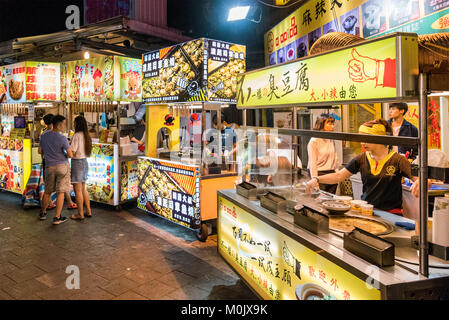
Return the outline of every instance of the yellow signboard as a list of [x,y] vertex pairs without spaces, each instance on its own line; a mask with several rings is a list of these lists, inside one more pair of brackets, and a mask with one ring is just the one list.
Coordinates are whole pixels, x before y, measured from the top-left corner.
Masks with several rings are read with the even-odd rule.
[[277,66],[267,68],[245,74],[239,78],[238,99],[237,105],[242,108],[262,106],[293,105],[308,105],[320,103],[336,104],[343,101],[361,101],[365,100],[397,97],[396,78],[396,73],[398,61],[396,54],[396,37],[390,37],[323,55],[308,58]]
[[334,300],[379,300],[381,296],[380,290],[371,286],[366,282],[333,263],[321,255],[282,233],[224,198],[219,196],[218,237],[218,249],[220,254],[263,299],[270,300],[311,300],[315,299]]

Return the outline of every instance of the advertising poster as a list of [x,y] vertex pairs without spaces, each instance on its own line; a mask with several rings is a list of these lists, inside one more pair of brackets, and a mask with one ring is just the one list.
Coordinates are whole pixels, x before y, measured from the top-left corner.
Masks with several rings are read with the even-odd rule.
[[55,101],[60,100],[61,96],[60,64],[58,63],[26,62],[26,101]]
[[127,163],[123,163],[121,169],[122,170],[120,178],[121,180],[121,201],[124,201],[138,198],[138,187],[139,183],[138,178],[138,163],[137,159],[132,161],[128,161]]
[[367,38],[368,37],[378,33],[386,31],[386,9],[385,0],[369,0],[362,5],[363,30],[363,37]]
[[215,101],[235,103],[236,101],[237,89],[237,77],[246,71],[246,48],[245,46],[214,40],[207,40],[208,50],[207,77],[203,76],[203,81],[207,86],[208,96],[210,101]]
[[182,102],[205,101],[215,101],[235,103],[237,83],[237,76],[246,71],[246,47],[216,40],[211,40],[202,38],[144,54],[143,59],[143,103],[162,102]]
[[[276,63],[276,52],[274,52],[270,54],[269,61],[269,65],[275,65]],[[0,93],[1,91],[1,83],[0,85]]]
[[449,6],[449,0],[423,0],[424,7],[424,11],[426,15],[437,11],[445,8]]
[[92,150],[92,154],[90,158],[88,158],[89,168],[87,184],[87,189],[90,196],[93,201],[114,205],[114,146],[106,144],[98,144],[94,143]]
[[418,19],[420,17],[419,2],[418,0],[398,0],[394,1],[389,1],[389,24],[390,28],[392,28],[407,22]]
[[338,20],[336,19],[324,25],[323,26],[323,35],[332,32],[338,32],[339,28],[338,27]]
[[219,197],[218,228],[218,252],[233,268],[258,294],[262,298],[266,300],[378,300],[382,297],[379,290],[369,285],[366,280],[360,279],[327,259],[321,255],[282,233],[226,199]]
[[303,36],[303,37],[297,40],[296,41],[296,48],[297,58],[305,57],[307,54],[307,36]]
[[31,146],[31,141],[27,139],[15,139],[2,137],[4,138],[0,138],[0,188],[13,192],[21,194],[23,192],[30,174],[31,166],[30,158]]
[[115,100],[118,101],[129,101],[140,102],[142,97],[142,62],[140,59],[136,59],[124,57],[114,57],[114,61],[115,65],[114,72]]
[[311,49],[313,44],[321,37],[321,28],[319,28],[315,30],[308,34],[308,40],[309,50]]
[[26,102],[26,66],[25,62],[0,67],[1,72],[0,81],[0,94],[6,92],[6,100],[2,101],[5,103],[21,103]]
[[194,229],[199,229],[201,224],[200,209],[200,184],[199,167],[184,165],[177,163],[148,158],[139,158],[138,168],[139,188],[138,207],[150,213],[155,214],[189,228]]
[[113,57],[102,57],[85,60],[73,61],[67,62],[67,102],[91,102],[112,101],[114,97],[114,78],[113,74],[114,68],[114,61]]
[[343,32],[354,35],[359,36],[360,36],[360,20],[359,9],[358,7],[346,13],[340,17],[341,32]]
[[[345,101],[396,97],[396,36],[360,45],[356,47],[336,51],[326,55],[314,56],[286,64],[248,73],[241,77],[237,107],[254,107],[262,105],[268,106],[296,104],[313,104],[317,102],[328,102],[333,105],[339,101]],[[377,73],[378,67],[385,72]]]
[[286,46],[286,61],[290,61],[295,59],[296,58],[295,49],[295,43],[290,43],[290,44]]

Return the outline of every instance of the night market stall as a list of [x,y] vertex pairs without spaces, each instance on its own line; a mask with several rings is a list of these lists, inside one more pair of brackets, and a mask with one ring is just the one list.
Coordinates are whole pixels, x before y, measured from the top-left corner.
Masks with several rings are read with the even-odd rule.
[[[440,90],[445,86],[430,73],[423,73],[418,66],[418,37],[414,34],[398,33],[304,58],[280,65],[245,73],[239,81],[238,107],[242,109],[292,107],[296,115],[297,106],[323,106],[356,103],[419,101],[420,125],[419,138],[305,130],[246,127],[245,139],[239,141],[238,148],[244,163],[240,168],[241,183],[233,190],[218,190],[218,252],[260,298],[267,299],[289,300],[338,299],[354,300],[363,299],[448,299],[449,271],[447,245],[428,239],[428,177],[446,179],[437,173],[439,168],[430,168],[427,175],[427,122],[426,115],[430,89]],[[266,180],[260,180],[261,164],[269,148],[277,148],[281,143],[266,138],[268,131],[270,136],[285,135],[371,143],[372,144],[409,146],[419,148],[419,165],[415,173],[419,178],[419,216],[416,221],[376,208],[369,204],[361,204],[322,191],[305,194],[304,176],[288,174],[288,170],[293,172],[291,163],[284,167],[279,165],[264,173],[272,176],[271,181],[280,181],[279,188],[267,187]],[[279,180],[278,169],[286,169]]]
[[[196,235],[200,240],[205,241],[216,219],[216,190],[220,188],[232,188],[236,179],[236,159],[233,150],[233,125],[222,121],[222,110],[236,102],[237,86],[237,76],[246,71],[246,47],[226,42],[201,38],[149,53],[143,55],[143,101],[147,108],[146,153],[148,157],[139,157],[139,192],[138,207],[150,213],[157,215],[196,231]],[[230,145],[225,148],[221,131],[230,136]],[[220,128],[212,139],[212,127]]]

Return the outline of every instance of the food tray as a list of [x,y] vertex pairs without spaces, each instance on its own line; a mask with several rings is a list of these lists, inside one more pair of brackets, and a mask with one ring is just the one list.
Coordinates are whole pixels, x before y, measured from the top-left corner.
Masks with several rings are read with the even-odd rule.
[[254,201],[257,200],[257,187],[254,185],[250,183],[246,182],[242,182],[241,184],[237,185],[236,190],[237,194],[238,194],[250,200],[250,201]]
[[286,212],[286,202],[287,204],[286,198],[272,192],[269,192],[264,195],[260,197],[260,203],[262,207],[272,212],[277,214],[279,213]]
[[393,243],[379,237],[356,227],[352,232],[346,233],[344,235],[344,248],[352,253],[369,262],[380,267],[384,267],[393,266],[395,261],[395,247]]
[[[374,232],[376,231],[370,232],[373,234],[378,235],[376,236],[391,234],[394,230],[394,226],[384,221],[368,217],[367,217],[356,215],[345,213],[347,214],[341,215],[334,215],[330,217],[330,230],[346,233],[344,232],[350,232],[353,230],[347,230],[333,226],[332,227],[332,222],[341,219],[348,219],[349,222],[357,221],[361,221],[361,222],[366,224],[367,220],[369,222],[373,222],[378,225],[379,224],[383,226],[384,227],[382,231]],[[360,225],[358,228],[360,229]],[[357,228],[357,226],[354,227]]]
[[317,211],[312,208],[305,206],[299,205],[295,207],[294,219],[294,223],[300,227],[305,229],[315,234],[325,234],[329,232],[329,218],[328,216]]
[[322,204],[322,205],[329,213],[330,214],[343,214],[349,211],[350,211],[351,207],[350,205],[342,203],[338,201],[324,201]]

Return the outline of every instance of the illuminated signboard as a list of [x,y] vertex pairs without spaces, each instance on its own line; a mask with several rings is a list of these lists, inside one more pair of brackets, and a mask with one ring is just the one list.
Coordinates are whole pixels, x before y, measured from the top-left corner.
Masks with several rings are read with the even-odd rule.
[[312,300],[316,299],[329,300],[379,300],[381,296],[380,290],[371,286],[365,281],[355,276],[327,259],[318,253],[308,248],[239,207],[219,196],[218,213],[218,250],[220,254],[234,269],[264,300]]
[[319,37],[330,32],[343,32],[365,38],[371,38],[394,32],[411,32],[419,34],[429,34],[449,31],[449,8],[449,0],[411,0],[399,1],[377,0],[309,0],[265,34],[265,55],[266,65],[278,64],[308,55],[313,44]]
[[[321,55],[308,57],[278,66],[273,66],[247,73],[239,78],[238,99],[237,106],[241,108],[288,105],[338,104],[340,102],[356,102],[372,100],[390,99],[416,95],[414,88],[414,79],[418,73],[418,53],[416,36],[400,34],[395,34],[386,37],[342,49]],[[407,53],[400,56],[398,52]]]

